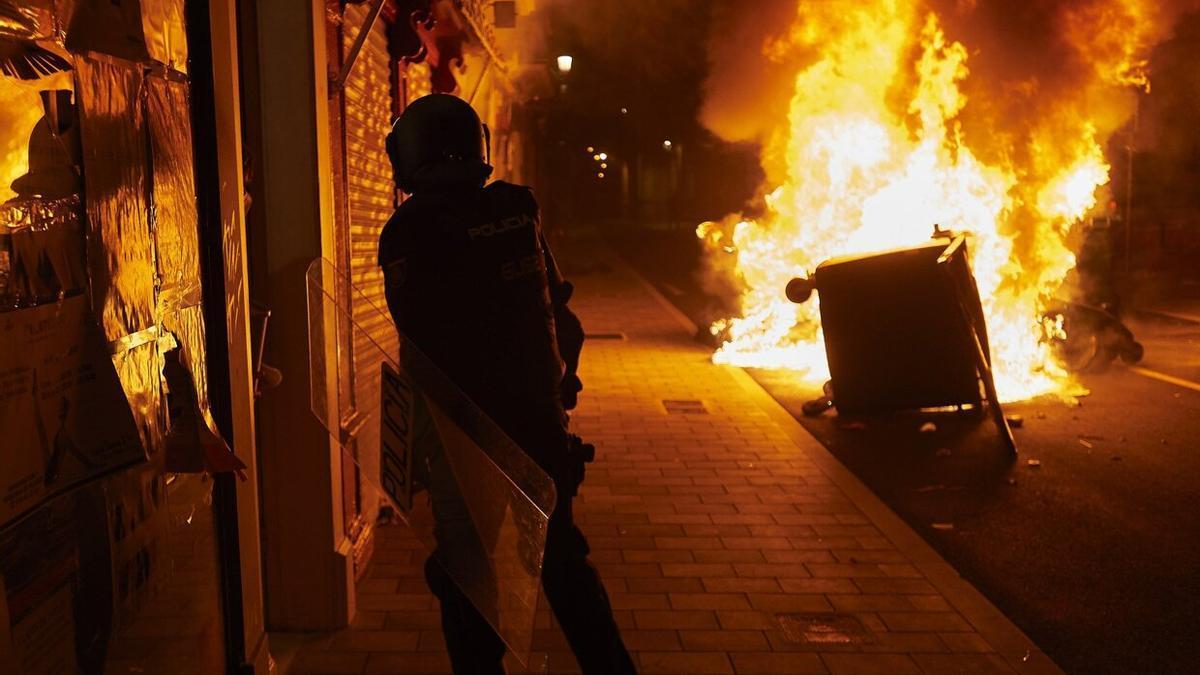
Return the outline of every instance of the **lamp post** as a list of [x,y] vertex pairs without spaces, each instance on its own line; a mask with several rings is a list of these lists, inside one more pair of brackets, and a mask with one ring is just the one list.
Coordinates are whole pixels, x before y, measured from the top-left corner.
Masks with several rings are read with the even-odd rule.
[[[573,146],[574,139],[570,131],[570,114],[564,114],[562,121],[563,125],[561,129],[564,142],[560,142],[559,152],[567,180],[567,184],[562,191],[554,191],[562,196],[563,213],[567,222],[573,221],[575,214],[574,200],[568,196],[574,192],[570,189],[574,180],[576,173],[574,169],[574,153],[567,149]],[[564,99],[567,93],[567,78],[573,67],[573,56],[569,54],[560,54],[555,59],[555,65],[560,79],[558,108],[565,113],[569,113],[568,107]]]

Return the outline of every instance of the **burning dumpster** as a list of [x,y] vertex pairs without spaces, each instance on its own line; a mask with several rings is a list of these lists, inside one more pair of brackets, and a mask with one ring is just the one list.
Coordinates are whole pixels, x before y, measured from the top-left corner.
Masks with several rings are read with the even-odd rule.
[[866,414],[912,409],[986,406],[1007,448],[1015,454],[1015,446],[995,389],[986,323],[976,284],[968,262],[966,237],[947,238],[936,229],[933,242],[879,253],[833,258],[820,264],[811,279],[793,279],[787,286],[787,297],[794,302],[806,302],[814,289],[820,294],[820,317],[830,374],[829,401],[843,413]]

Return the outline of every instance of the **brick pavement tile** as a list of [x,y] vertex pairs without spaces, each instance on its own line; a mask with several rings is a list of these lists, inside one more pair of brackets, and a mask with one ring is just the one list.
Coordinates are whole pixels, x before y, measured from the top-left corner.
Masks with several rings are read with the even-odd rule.
[[680,630],[679,635],[684,649],[688,651],[710,651],[714,650],[728,652],[751,651],[769,651],[769,645],[762,631],[758,630]]
[[387,612],[379,611],[367,611],[359,609],[352,620],[350,626],[352,629],[361,630],[376,630],[384,628],[387,616]]
[[825,578],[843,578],[882,577],[887,576],[878,564],[838,563],[806,563],[805,567],[814,577]]
[[368,577],[377,578],[397,578],[422,574],[422,565],[412,562],[402,564],[396,563],[384,563],[373,561],[367,575]]
[[789,593],[805,593],[844,594],[859,593],[859,588],[852,580],[841,578],[781,578],[778,582],[783,591]]
[[[637,593],[703,592],[705,588],[700,579],[694,578],[640,577],[636,577],[623,580],[628,592]],[[604,579],[606,587],[612,592],[612,587],[609,582],[607,575]]]
[[650,578],[662,576],[662,571],[659,564],[653,563],[606,563],[597,565],[603,578],[613,577],[618,578]]
[[793,564],[811,562],[834,562],[834,556],[830,551],[819,549],[803,549],[799,550],[765,550],[762,554],[766,562],[777,564],[784,563]]
[[876,643],[863,646],[863,651],[872,652],[905,653],[913,654],[926,653],[945,653],[950,651],[938,634],[934,633],[910,632],[883,632],[875,634]]
[[629,592],[629,588],[626,579],[622,578],[602,578],[603,582],[607,591],[610,593],[618,593]]
[[894,549],[867,550],[861,549],[853,549],[849,550],[835,550],[831,552],[838,562],[862,563],[907,563],[908,561],[904,554]]
[[915,609],[908,596],[902,595],[870,594],[854,594],[852,595],[827,595],[828,599],[835,609],[842,612],[863,611],[903,611]]
[[333,636],[328,649],[346,651],[411,651],[417,648],[420,631],[412,630],[344,630]]
[[385,624],[387,629],[418,629],[437,628],[440,624],[440,613],[437,609],[422,611],[407,611],[387,612]]
[[781,590],[781,581],[773,577],[749,578],[740,577],[736,578],[703,578],[703,588],[711,593],[727,593],[776,592]]
[[1008,675],[1016,672],[999,655],[993,654],[914,654],[913,657],[925,675]]
[[773,615],[760,611],[726,610],[717,610],[717,617],[722,629],[729,630],[768,630],[777,629],[778,625],[774,619]]
[[719,626],[716,615],[713,611],[703,610],[634,610],[634,616],[637,629],[715,629]]
[[892,548],[893,544],[887,538],[880,536],[875,537],[860,537],[856,538],[860,547],[866,549],[885,549]]
[[909,656],[901,654],[877,654],[827,653],[820,656],[832,675],[920,675],[921,671],[917,664]]
[[731,674],[735,672],[732,667],[727,654],[723,652],[643,652],[637,655],[640,662],[640,672],[647,673],[682,673],[691,675],[714,674]]
[[[839,522],[838,516],[830,514],[796,513],[780,513],[771,515],[772,520],[781,525],[802,525],[835,524]],[[794,498],[790,495],[785,495],[781,497],[791,503]]]
[[953,611],[953,609],[945,599],[939,595],[909,595],[908,598],[915,609],[927,611]]
[[[771,524],[775,522],[773,517],[769,514],[713,514],[712,519],[713,524],[728,524],[749,525],[758,524]],[[729,495],[732,497],[745,499],[736,495]]]
[[671,609],[673,606],[667,593],[613,593],[609,592],[610,604],[615,609],[628,609],[632,610],[643,609]]
[[986,653],[993,652],[993,649],[982,637],[975,633],[955,633],[943,633],[939,634],[940,639],[945,643],[950,651],[957,653]]
[[[695,503],[697,504],[680,503],[675,506],[678,513],[709,514],[731,514],[739,512],[744,505]],[[678,498],[681,496],[675,495],[671,495],[672,498]]]
[[738,537],[720,537],[726,549],[752,549],[757,550],[780,549],[791,549],[792,545],[788,538],[782,536],[778,537],[764,536]]
[[817,654],[803,653],[775,653],[765,651],[754,653],[735,653],[730,655],[737,675],[784,674],[790,675],[824,674],[829,672]]
[[623,551],[618,548],[613,548],[609,549],[604,549],[592,550],[589,555],[590,560],[594,563],[598,564],[603,563],[616,563],[627,562]]
[[869,630],[876,633],[885,633],[889,631],[887,626],[877,613],[867,612],[854,612],[850,614],[854,616]]
[[952,632],[971,632],[972,628],[959,614],[950,612],[879,612],[880,617],[891,631],[929,631]]
[[420,576],[406,577],[398,579],[395,592],[403,594],[418,594],[428,592],[428,586],[423,574]]
[[373,556],[373,561],[380,564],[387,563],[391,563],[402,564],[411,562],[414,556],[413,549],[404,549],[392,547],[377,549]]
[[671,608],[685,610],[693,609],[708,610],[747,610],[751,608],[748,598],[745,594],[737,593],[722,594],[718,593],[670,593],[669,597]]
[[[754,537],[766,537],[787,538],[808,537],[814,534],[810,525],[786,525],[772,524],[766,525],[752,524],[747,526],[750,535]],[[791,548],[790,544],[789,546],[779,548]]]
[[385,654],[381,653],[372,653],[366,665],[365,675],[381,675],[450,673],[451,669],[448,656],[444,653],[432,653]]
[[376,578],[368,577],[360,580],[356,586],[358,594],[384,594],[397,592],[397,588],[399,580],[395,578]]
[[748,597],[750,603],[754,608],[765,612],[776,613],[817,612],[815,613],[832,612],[833,608],[824,595],[805,595],[784,593],[770,594],[750,593]]
[[710,549],[720,549],[724,548],[721,539],[717,537],[657,537],[656,540],[657,547],[661,549],[683,549],[687,550]]
[[366,669],[369,654],[365,652],[335,651],[312,651],[302,650],[296,657],[289,669],[289,675],[360,675]]
[[428,652],[445,651],[445,641],[441,629],[429,630],[420,631],[417,650],[423,652]]
[[878,566],[887,576],[899,578],[924,578],[924,575],[913,565],[905,563],[905,564],[882,563]]
[[680,641],[678,631],[669,629],[655,630],[644,630],[636,629],[622,632],[622,638],[628,649],[632,652],[682,651],[683,648]]
[[728,577],[733,575],[733,566],[727,563],[661,563],[662,576],[669,577]]
[[864,593],[884,593],[933,594],[937,591],[927,581],[920,579],[883,578],[855,578],[853,583]]
[[418,611],[436,609],[436,601],[430,593],[423,594],[392,594],[382,595],[376,594],[360,595],[357,600],[357,606],[360,610],[375,611],[394,611],[413,610]]
[[752,550],[700,550],[692,553],[696,562],[703,563],[761,563],[765,562],[764,552]]
[[[697,562],[695,555],[692,551],[677,549],[670,550],[623,550],[623,561],[630,563],[688,563]],[[595,550],[590,557],[595,560]]]
[[700,537],[747,537],[751,534],[748,527],[744,525],[734,524],[715,524],[684,525],[684,532],[687,536]]
[[589,547],[596,550],[609,549],[652,550],[657,548],[654,536],[588,536]]
[[734,568],[738,576],[744,578],[759,578],[763,577],[778,578],[805,578],[811,576],[805,565],[800,563],[793,564],[789,563],[782,564],[764,563],[735,563]]
[[[675,536],[686,536],[689,525],[654,523],[647,523],[643,524],[617,525],[617,533],[623,537],[635,537],[640,538],[644,537]],[[626,548],[636,548],[631,545]]]

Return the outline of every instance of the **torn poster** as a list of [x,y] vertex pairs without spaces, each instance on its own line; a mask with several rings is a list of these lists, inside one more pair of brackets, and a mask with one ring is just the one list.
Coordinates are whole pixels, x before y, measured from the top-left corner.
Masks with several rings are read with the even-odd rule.
[[0,464],[0,525],[72,485],[109,473],[117,468],[146,458],[135,423],[110,358],[82,295],[55,303],[0,314],[0,384],[0,433],[6,460]]

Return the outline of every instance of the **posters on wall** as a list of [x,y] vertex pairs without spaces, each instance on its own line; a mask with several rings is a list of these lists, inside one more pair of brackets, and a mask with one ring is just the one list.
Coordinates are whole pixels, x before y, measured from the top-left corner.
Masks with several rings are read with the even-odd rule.
[[[177,530],[172,537],[166,482],[153,464],[141,464],[85,484],[51,498],[0,531],[0,672],[33,675],[72,675],[76,673],[139,672],[139,668],[115,668],[116,663],[139,666],[158,653],[161,642],[148,643],[143,639],[150,622],[170,622],[180,606],[191,609],[200,598],[169,593],[168,583],[186,587],[202,585],[206,578],[173,576],[168,553],[172,541],[189,542],[187,536],[192,520],[178,519]],[[195,503],[183,505],[189,519],[195,511]],[[174,672],[165,667],[141,672]],[[189,555],[196,556],[196,546],[187,546]]]
[[145,458],[139,434],[109,356],[82,295],[54,303],[0,314],[0,343],[9,347],[0,351],[0,427],[5,459],[0,465],[0,526],[55,494],[81,482]]

